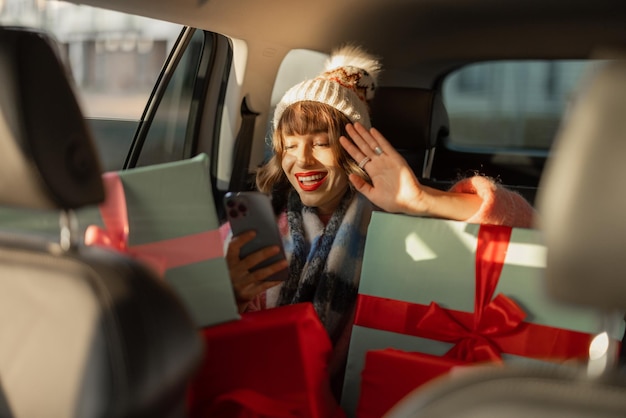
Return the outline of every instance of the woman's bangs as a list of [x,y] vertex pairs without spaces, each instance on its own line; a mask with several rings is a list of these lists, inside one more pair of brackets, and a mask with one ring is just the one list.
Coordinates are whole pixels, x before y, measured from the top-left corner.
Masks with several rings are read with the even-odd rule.
[[305,135],[317,132],[328,132],[330,125],[329,121],[330,116],[326,105],[314,102],[299,102],[287,108],[282,115],[281,122],[283,135]]

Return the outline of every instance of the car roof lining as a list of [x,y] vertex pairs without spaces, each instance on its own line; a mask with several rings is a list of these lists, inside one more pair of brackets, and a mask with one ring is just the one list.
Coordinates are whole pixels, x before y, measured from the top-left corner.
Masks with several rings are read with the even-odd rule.
[[[273,0],[271,9],[265,2],[248,0],[80,0],[81,4],[105,7],[209,30],[242,40],[261,44],[265,50],[274,49],[279,53],[295,48],[303,48],[327,52],[341,42],[355,42],[383,57],[386,70],[380,84],[425,87],[425,79],[441,73],[441,68],[449,66],[449,60],[515,58],[586,58],[593,49],[610,42],[626,43],[626,4],[621,0],[597,0],[591,3],[583,0],[545,2],[541,0],[527,0],[517,3],[495,0],[398,0],[391,5],[384,0],[320,0],[313,2],[306,0]],[[413,78],[416,70],[423,71],[419,80]]]

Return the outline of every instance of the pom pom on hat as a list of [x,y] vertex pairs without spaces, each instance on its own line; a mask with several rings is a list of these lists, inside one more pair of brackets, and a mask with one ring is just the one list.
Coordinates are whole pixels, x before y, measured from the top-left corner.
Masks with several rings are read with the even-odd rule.
[[303,101],[313,101],[323,103],[335,108],[345,114],[351,122],[359,122],[367,128],[371,127],[367,102],[374,97],[378,76],[382,68],[380,61],[376,58],[357,46],[347,45],[333,51],[326,63],[324,72],[312,80],[307,80],[294,86],[287,91],[276,107],[273,122],[274,129],[276,129],[281,116],[286,108],[295,103]]

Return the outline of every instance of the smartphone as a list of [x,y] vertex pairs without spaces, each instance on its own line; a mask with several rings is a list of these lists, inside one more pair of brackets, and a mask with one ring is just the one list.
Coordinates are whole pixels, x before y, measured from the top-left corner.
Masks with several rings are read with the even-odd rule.
[[[267,195],[260,192],[248,191],[235,193],[229,192],[224,196],[224,208],[234,236],[250,230],[256,230],[256,238],[242,246],[239,257],[243,258],[254,252],[269,246],[277,246],[281,249],[278,254],[254,266],[250,271],[254,271],[272,264],[285,258],[284,248],[270,199]],[[286,268],[268,277],[265,281],[285,281],[288,276],[288,269]]]

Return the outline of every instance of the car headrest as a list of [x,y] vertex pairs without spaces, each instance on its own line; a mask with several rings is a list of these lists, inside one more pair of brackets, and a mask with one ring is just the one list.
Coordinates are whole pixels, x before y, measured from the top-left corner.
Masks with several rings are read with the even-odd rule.
[[558,300],[610,310],[626,310],[626,280],[624,273],[626,238],[626,204],[624,160],[626,156],[626,61],[610,61],[587,78],[574,105],[567,114],[554,145],[553,159],[547,164],[537,198],[537,207],[541,216],[538,226],[545,231],[545,238],[548,251],[546,275],[549,293]]
[[432,148],[436,145],[438,138],[449,134],[449,119],[440,94],[434,90],[415,88],[391,87],[379,87],[371,104],[371,117],[373,126],[380,130],[391,143],[398,149],[409,149],[426,150]]
[[69,75],[58,54],[56,43],[43,33],[21,28],[0,28],[0,127],[0,205],[39,209],[57,208],[72,209],[101,202],[104,198],[100,164],[92,138],[78,104]]

